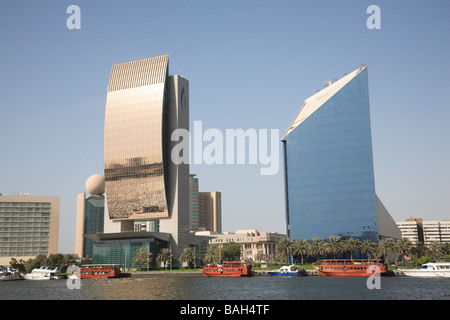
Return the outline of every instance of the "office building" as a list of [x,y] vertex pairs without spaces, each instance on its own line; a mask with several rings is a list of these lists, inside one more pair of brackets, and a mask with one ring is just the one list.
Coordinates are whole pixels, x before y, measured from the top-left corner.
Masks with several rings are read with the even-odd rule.
[[350,237],[366,240],[377,241],[382,238],[401,238],[401,232],[376,194],[375,189],[369,105],[369,95],[367,67],[363,66],[357,69],[340,79],[332,83],[306,100],[283,137],[287,234],[290,239],[308,239],[319,238],[326,239],[331,236]]
[[450,220],[431,220],[425,221],[421,218],[416,218],[410,217],[402,221],[397,221],[396,223],[401,231],[402,234],[402,238],[407,238],[413,243],[421,242],[426,245],[430,245],[434,242],[443,243],[450,242]]
[[422,219],[418,219],[410,217],[406,219],[405,220],[405,221],[396,222],[396,223],[400,230],[402,234],[402,238],[406,238],[416,245],[417,242],[421,242],[424,243],[423,223]]
[[38,255],[46,255],[58,253],[59,227],[60,201],[60,197],[20,195],[4,196],[0,194],[0,265],[9,265],[11,258],[21,259],[25,261]]
[[200,223],[200,227],[208,231],[222,233],[222,201],[221,192],[214,191],[216,192],[199,192],[199,207]]
[[221,192],[213,191],[215,192],[199,192],[199,180],[196,176],[196,174],[190,174],[189,185],[190,213],[190,231],[194,232],[199,231],[208,231],[222,233],[222,207]]
[[87,199],[85,192],[77,194],[77,213],[76,224],[75,247],[74,253],[79,257],[93,256],[94,241],[84,236],[86,234],[104,233],[104,222],[105,200],[104,194],[105,190],[105,181],[104,177],[98,174],[94,174],[88,178],[85,185],[86,189],[90,195]]
[[[87,236],[95,241],[94,250],[94,262],[107,263],[108,250],[129,250],[122,245],[127,241],[133,242],[134,247],[144,246],[149,247],[158,242],[158,246],[168,246],[176,259],[183,249],[189,246],[189,163],[178,164],[172,160],[172,149],[180,142],[171,140],[172,133],[177,129],[189,130],[189,82],[180,75],[169,76],[169,55],[155,57],[115,64],[112,68],[107,94],[104,135],[104,172],[106,187],[106,210],[103,234],[94,234]],[[136,225],[140,227],[152,220],[159,231],[151,232],[147,230],[135,232]],[[117,257],[124,256],[118,252]],[[181,152],[189,152],[186,148]],[[130,261],[130,255],[126,262]],[[152,252],[157,249],[151,248]]]

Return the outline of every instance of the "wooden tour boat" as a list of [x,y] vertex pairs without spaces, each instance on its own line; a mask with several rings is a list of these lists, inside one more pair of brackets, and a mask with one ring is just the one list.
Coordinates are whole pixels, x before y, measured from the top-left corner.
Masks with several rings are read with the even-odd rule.
[[119,277],[121,274],[120,265],[112,264],[93,264],[89,265],[84,265],[80,267],[79,274],[79,279],[87,279],[108,278],[112,278]]
[[330,260],[320,260],[319,262],[320,266],[316,266],[313,262],[312,266],[323,276],[363,276],[367,277],[372,275],[376,273],[385,274],[387,271],[387,267],[378,260],[363,260],[347,259],[343,260],[337,259]]
[[235,277],[252,276],[252,265],[247,263],[235,262],[225,262],[220,265],[216,264],[206,265],[205,264],[204,269],[200,269],[205,277]]

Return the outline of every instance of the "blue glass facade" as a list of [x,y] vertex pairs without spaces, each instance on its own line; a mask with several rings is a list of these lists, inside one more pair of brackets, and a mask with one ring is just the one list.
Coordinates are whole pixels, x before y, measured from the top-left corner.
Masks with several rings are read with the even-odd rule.
[[150,265],[155,265],[155,261],[161,249],[169,247],[167,243],[156,239],[151,238],[149,239],[128,239],[120,240],[100,241],[95,244],[93,248],[93,264],[119,264],[124,268],[129,268],[133,267],[133,262],[136,256],[137,251],[141,248],[146,248],[152,255],[152,260]]
[[[85,209],[84,232],[85,234],[89,234],[102,233],[104,230],[104,207],[105,199],[103,195],[92,195],[87,199],[85,201]],[[83,255],[84,257],[88,255],[93,256],[93,249],[94,243],[90,238],[85,238],[83,245]]]
[[287,233],[291,239],[308,239],[319,238],[326,239],[333,235],[378,241],[378,231],[372,148],[369,105],[367,68],[361,68],[354,77],[303,120],[283,138],[284,151],[286,205]]

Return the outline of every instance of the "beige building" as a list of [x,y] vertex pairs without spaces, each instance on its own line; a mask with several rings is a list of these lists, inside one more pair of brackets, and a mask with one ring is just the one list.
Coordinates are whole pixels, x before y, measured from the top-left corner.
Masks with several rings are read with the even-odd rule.
[[275,262],[276,246],[280,240],[287,238],[284,234],[279,234],[275,232],[260,232],[254,228],[249,230],[239,230],[234,233],[212,234],[215,238],[209,240],[209,244],[215,244],[221,246],[224,244],[233,242],[241,245],[241,260],[257,262]]
[[422,242],[426,245],[429,245],[434,242],[450,242],[450,220],[430,221],[424,221],[420,218],[414,218],[410,217],[402,221],[396,222],[397,226],[398,226],[402,233],[402,238],[407,238],[413,243]]
[[60,198],[56,197],[21,195],[4,196],[0,195],[0,265],[8,265],[12,258],[27,260],[35,257],[40,254],[45,255],[53,254],[58,252],[59,230]]
[[200,226],[199,229],[203,227],[208,231],[222,233],[222,211],[221,192],[199,192],[198,194]]

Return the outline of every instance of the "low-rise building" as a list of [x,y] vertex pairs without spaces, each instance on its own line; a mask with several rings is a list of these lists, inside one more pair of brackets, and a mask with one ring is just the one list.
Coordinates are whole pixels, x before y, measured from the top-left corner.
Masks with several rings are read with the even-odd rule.
[[235,242],[241,245],[241,260],[257,262],[271,262],[275,261],[276,251],[276,246],[282,239],[286,238],[286,235],[275,232],[261,232],[255,229],[248,230],[237,230],[236,233],[210,234],[215,237],[209,240],[209,244],[215,244],[221,246],[227,243]]

